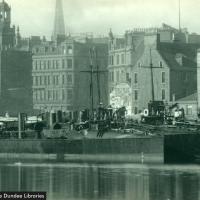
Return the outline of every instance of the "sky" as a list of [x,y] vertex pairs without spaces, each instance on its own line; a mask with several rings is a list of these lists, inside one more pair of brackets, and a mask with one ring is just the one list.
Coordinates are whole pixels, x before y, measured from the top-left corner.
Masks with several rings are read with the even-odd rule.
[[[132,30],[133,28],[158,27],[165,23],[178,28],[178,0],[63,0],[63,7],[65,20],[66,30],[67,33],[78,33],[91,32],[98,35],[107,35],[111,27],[114,33],[115,34],[123,34],[127,30]],[[54,19],[55,0],[5,0],[11,6],[12,12],[12,24],[19,25],[21,34],[24,37],[28,37],[33,35],[46,36],[48,39],[52,35]],[[194,33],[192,32],[200,33],[200,0],[181,0],[181,26],[188,28],[189,32]]]

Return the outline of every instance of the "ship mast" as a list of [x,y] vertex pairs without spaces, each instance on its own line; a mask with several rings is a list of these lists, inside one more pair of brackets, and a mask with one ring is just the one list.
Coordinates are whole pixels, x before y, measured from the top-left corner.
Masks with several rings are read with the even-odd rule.
[[94,117],[94,101],[93,86],[93,75],[94,71],[93,66],[93,54],[92,49],[89,50],[90,58],[90,90],[91,104],[91,113],[92,111],[91,115],[92,114],[91,118],[93,119]]
[[100,105],[101,101],[101,97],[100,84],[100,74],[99,70],[98,57],[97,51],[95,48],[94,53],[95,51],[95,56],[97,71],[96,70],[97,76],[97,83],[98,97],[98,102]]
[[[94,79],[93,75],[96,74],[97,74],[97,85],[98,97],[98,101],[99,105],[101,101],[100,82],[100,75],[101,73],[105,73],[108,71],[106,70],[101,70],[100,72],[99,67],[99,66],[97,58],[97,51],[94,46],[93,48],[90,48],[89,52],[90,66],[90,70],[82,71],[81,72],[85,73],[89,73],[90,75],[90,89],[91,105],[91,119],[94,119],[94,85],[93,83]],[[94,70],[94,63],[96,64],[96,66],[97,70]],[[96,62],[94,62],[94,58],[96,61]]]
[[151,87],[152,97],[152,101],[156,100],[155,99],[154,88],[153,73],[153,67],[152,58],[151,47],[150,50],[150,63],[151,77]]

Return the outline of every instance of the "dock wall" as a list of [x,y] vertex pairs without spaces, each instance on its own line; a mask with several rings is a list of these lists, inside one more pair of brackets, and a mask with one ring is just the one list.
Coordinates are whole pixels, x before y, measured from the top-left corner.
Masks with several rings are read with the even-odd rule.
[[137,138],[103,139],[84,139],[74,140],[56,139],[34,140],[0,140],[0,159],[7,158],[5,159],[11,158],[19,160],[22,159],[42,159],[51,160],[86,161],[104,160],[110,161],[110,159],[117,162],[117,160],[125,162],[127,159],[131,161],[141,160],[145,158],[146,160],[151,159],[161,162],[163,161],[163,138],[159,137],[137,137]]

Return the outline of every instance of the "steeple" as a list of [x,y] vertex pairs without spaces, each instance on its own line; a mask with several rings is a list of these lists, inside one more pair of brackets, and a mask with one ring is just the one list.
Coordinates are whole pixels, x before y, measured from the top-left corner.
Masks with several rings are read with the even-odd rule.
[[179,31],[181,31],[181,4],[180,0],[179,1]]
[[11,9],[7,3],[3,0],[2,1],[0,4],[0,22],[6,24],[8,25],[6,26],[10,26],[11,20]]
[[53,38],[53,40],[55,40],[60,36],[64,36],[65,34],[65,29],[64,16],[63,11],[62,0],[56,0],[55,16],[54,23]]
[[15,44],[15,28],[10,26],[11,22],[11,7],[3,0],[0,3],[0,49],[7,49],[13,47]]

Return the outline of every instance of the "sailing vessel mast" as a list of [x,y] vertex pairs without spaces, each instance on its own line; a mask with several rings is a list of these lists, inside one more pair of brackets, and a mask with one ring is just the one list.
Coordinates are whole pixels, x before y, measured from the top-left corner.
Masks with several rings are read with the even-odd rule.
[[153,67],[152,58],[151,47],[150,50],[150,63],[151,77],[151,87],[152,97],[152,101],[154,101],[155,100],[154,87],[153,73]]
[[102,103],[101,102],[101,98],[100,83],[100,74],[99,70],[98,57],[97,51],[98,50],[94,49],[95,57],[97,72],[96,70],[97,78],[97,84],[98,98],[98,104]]
[[[82,71],[81,72],[85,73],[89,73],[90,75],[90,89],[91,105],[91,118],[93,121],[94,117],[94,86],[93,82],[94,84],[94,79],[93,75],[96,74],[97,74],[97,84],[98,98],[98,102],[100,105],[101,99],[100,82],[100,75],[101,73],[105,73],[108,71],[106,70],[101,70],[100,72],[99,67],[97,56],[97,51],[94,46],[93,48],[90,48],[89,52],[90,66],[90,70]],[[98,70],[94,70],[94,65],[96,65],[96,69]],[[95,58],[95,62],[94,60]]]
[[91,115],[92,114],[91,118],[93,119],[94,117],[94,101],[93,86],[93,75],[94,71],[93,66],[93,54],[92,49],[89,50],[90,58],[90,90],[91,104],[91,113],[92,111]]

